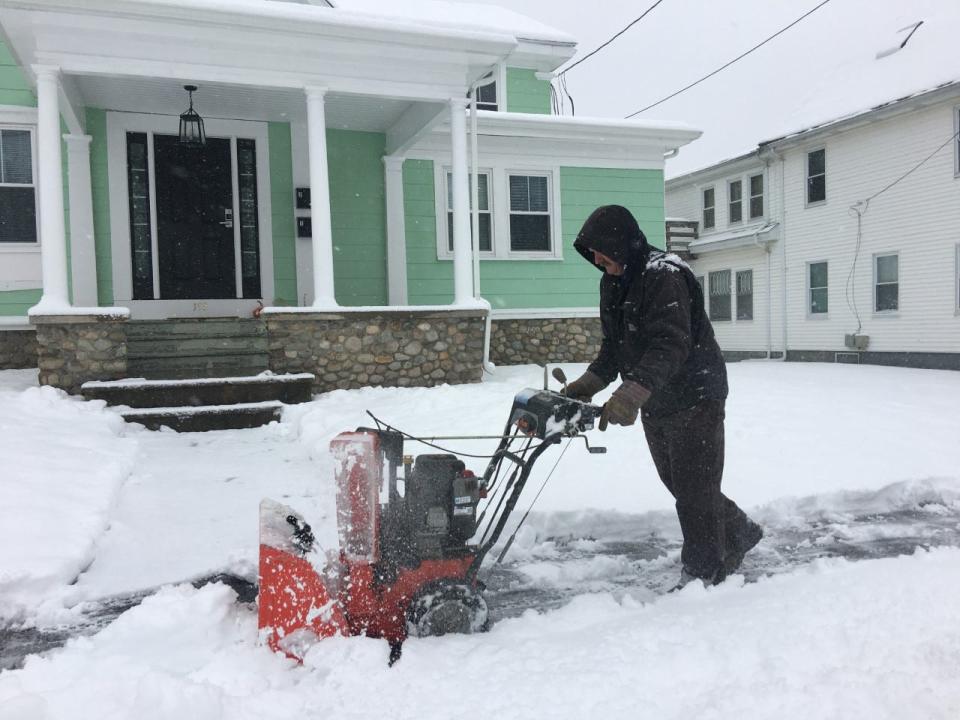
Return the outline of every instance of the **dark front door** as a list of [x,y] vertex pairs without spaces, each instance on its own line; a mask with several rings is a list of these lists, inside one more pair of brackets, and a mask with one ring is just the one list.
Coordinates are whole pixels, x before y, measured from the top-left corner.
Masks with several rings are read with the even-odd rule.
[[203,148],[183,147],[176,136],[154,135],[154,141],[160,297],[164,299],[236,298],[235,247],[231,154],[231,143],[228,139],[208,138]]

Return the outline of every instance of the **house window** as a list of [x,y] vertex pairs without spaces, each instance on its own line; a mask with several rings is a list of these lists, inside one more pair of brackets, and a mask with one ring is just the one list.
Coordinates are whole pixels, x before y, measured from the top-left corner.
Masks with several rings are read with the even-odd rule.
[[732,224],[741,222],[743,217],[742,206],[742,180],[731,181],[728,185],[728,196],[729,200],[728,207],[729,213],[728,222]]
[[808,263],[808,311],[810,315],[826,314],[828,310],[828,263],[824,262]]
[[17,128],[0,128],[0,243],[37,243],[36,193],[33,162],[32,130]]
[[750,218],[752,219],[764,217],[764,191],[763,174],[751,176],[749,179],[750,189]]
[[736,272],[736,320],[753,320],[753,277],[752,270],[746,270]]
[[890,312],[899,310],[899,284],[898,280],[899,272],[899,260],[897,254],[875,255],[875,312]]
[[807,177],[806,181],[807,193],[807,203],[811,204],[825,201],[826,196],[825,173],[825,149],[820,149],[807,153]]
[[710,300],[709,301],[709,314],[710,320],[727,321],[731,319],[731,270],[709,272],[708,279]]
[[704,230],[715,228],[715,191],[713,187],[703,189],[702,200],[703,198],[702,226]]
[[549,178],[547,175],[519,175],[509,174],[508,178],[510,213],[510,252],[551,252],[551,220]]
[[[492,252],[492,216],[490,200],[490,188],[491,184],[489,171],[482,171],[477,174],[478,180],[478,212],[480,241],[478,249],[482,252]],[[453,253],[453,211],[452,172],[446,172],[447,200],[447,248],[449,252]],[[473,199],[472,186],[473,174],[469,174],[470,204],[471,210]],[[471,234],[472,232],[472,218],[471,220]]]
[[494,80],[487,84],[480,86],[476,89],[477,95],[477,110],[485,110],[498,111],[498,101],[497,82]]

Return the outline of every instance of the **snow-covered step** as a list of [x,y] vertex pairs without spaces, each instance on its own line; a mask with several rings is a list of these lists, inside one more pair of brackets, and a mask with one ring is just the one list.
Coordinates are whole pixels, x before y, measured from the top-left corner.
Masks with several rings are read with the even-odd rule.
[[84,398],[105,400],[109,405],[121,405],[134,408],[188,407],[210,406],[277,401],[289,404],[308,402],[312,396],[312,385],[316,377],[309,373],[287,374],[278,375],[266,373],[260,375],[193,379],[157,380],[134,378],[115,381],[90,381],[81,386]]
[[240,429],[257,427],[279,419],[283,404],[277,400],[264,402],[190,407],[162,407],[119,410],[126,421],[142,424],[152,430],[158,430],[161,426],[171,428],[179,432],[203,432],[213,430]]

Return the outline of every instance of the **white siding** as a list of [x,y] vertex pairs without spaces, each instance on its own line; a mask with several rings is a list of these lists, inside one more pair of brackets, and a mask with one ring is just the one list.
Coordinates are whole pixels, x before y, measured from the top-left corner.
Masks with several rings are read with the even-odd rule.
[[[766,172],[765,208],[767,219],[781,223],[772,250],[772,343],[775,350],[783,348],[783,315],[781,309],[781,279],[786,271],[787,341],[788,350],[845,351],[844,334],[856,332],[859,323],[851,307],[855,304],[862,324],[861,333],[870,336],[870,352],[960,352],[960,313],[958,309],[958,244],[960,240],[960,177],[956,176],[957,142],[945,147],[921,167],[871,201],[863,217],[861,243],[857,252],[857,215],[852,207],[878,192],[917,165],[956,132],[955,121],[960,95],[948,100],[817,137],[785,150],[782,159],[772,158]],[[758,319],[766,312],[765,257],[760,249],[741,249],[703,253],[690,263],[698,276],[712,269],[747,267],[756,256],[754,283],[755,323],[715,323],[722,347],[732,350],[765,350],[766,334],[760,331]],[[700,186],[713,183],[717,189],[717,233],[726,230],[726,177],[750,174],[742,161],[711,169],[666,189],[667,216],[700,219]],[[894,313],[874,313],[874,256],[888,253],[899,254],[899,310]],[[829,262],[829,313],[825,316],[808,316],[807,263],[819,261]],[[826,202],[807,207],[805,190],[807,151],[826,149]]]

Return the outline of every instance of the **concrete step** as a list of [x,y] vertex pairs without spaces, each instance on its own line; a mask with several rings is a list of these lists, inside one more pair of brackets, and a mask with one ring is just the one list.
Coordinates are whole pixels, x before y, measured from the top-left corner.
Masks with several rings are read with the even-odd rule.
[[243,354],[228,354],[211,356],[207,355],[180,357],[128,357],[127,376],[154,379],[192,379],[210,377],[250,376],[259,374],[269,368],[269,357],[266,353],[255,352]]
[[260,403],[204,406],[194,407],[169,407],[125,410],[120,413],[126,421],[142,424],[152,430],[157,430],[161,427],[167,427],[180,432],[204,432],[213,430],[240,429],[257,427],[279,419],[283,404],[274,400]]
[[129,379],[114,381],[91,381],[82,385],[82,393],[87,400],[97,399],[106,401],[110,406],[126,406],[130,408],[159,408],[217,406],[258,403],[273,401],[289,404],[308,402],[312,397],[312,384],[315,378],[309,372],[299,374],[275,375],[266,374],[251,376],[191,379],[185,380],[169,379],[159,380]]
[[209,337],[243,337],[266,336],[266,325],[262,320],[229,318],[215,318],[213,319],[186,319],[143,321],[129,321],[126,326],[128,339],[150,339],[170,337],[186,338]]
[[166,336],[164,337],[128,339],[127,344],[128,358],[146,358],[264,354],[268,353],[268,344],[266,336],[239,337],[180,337]]

